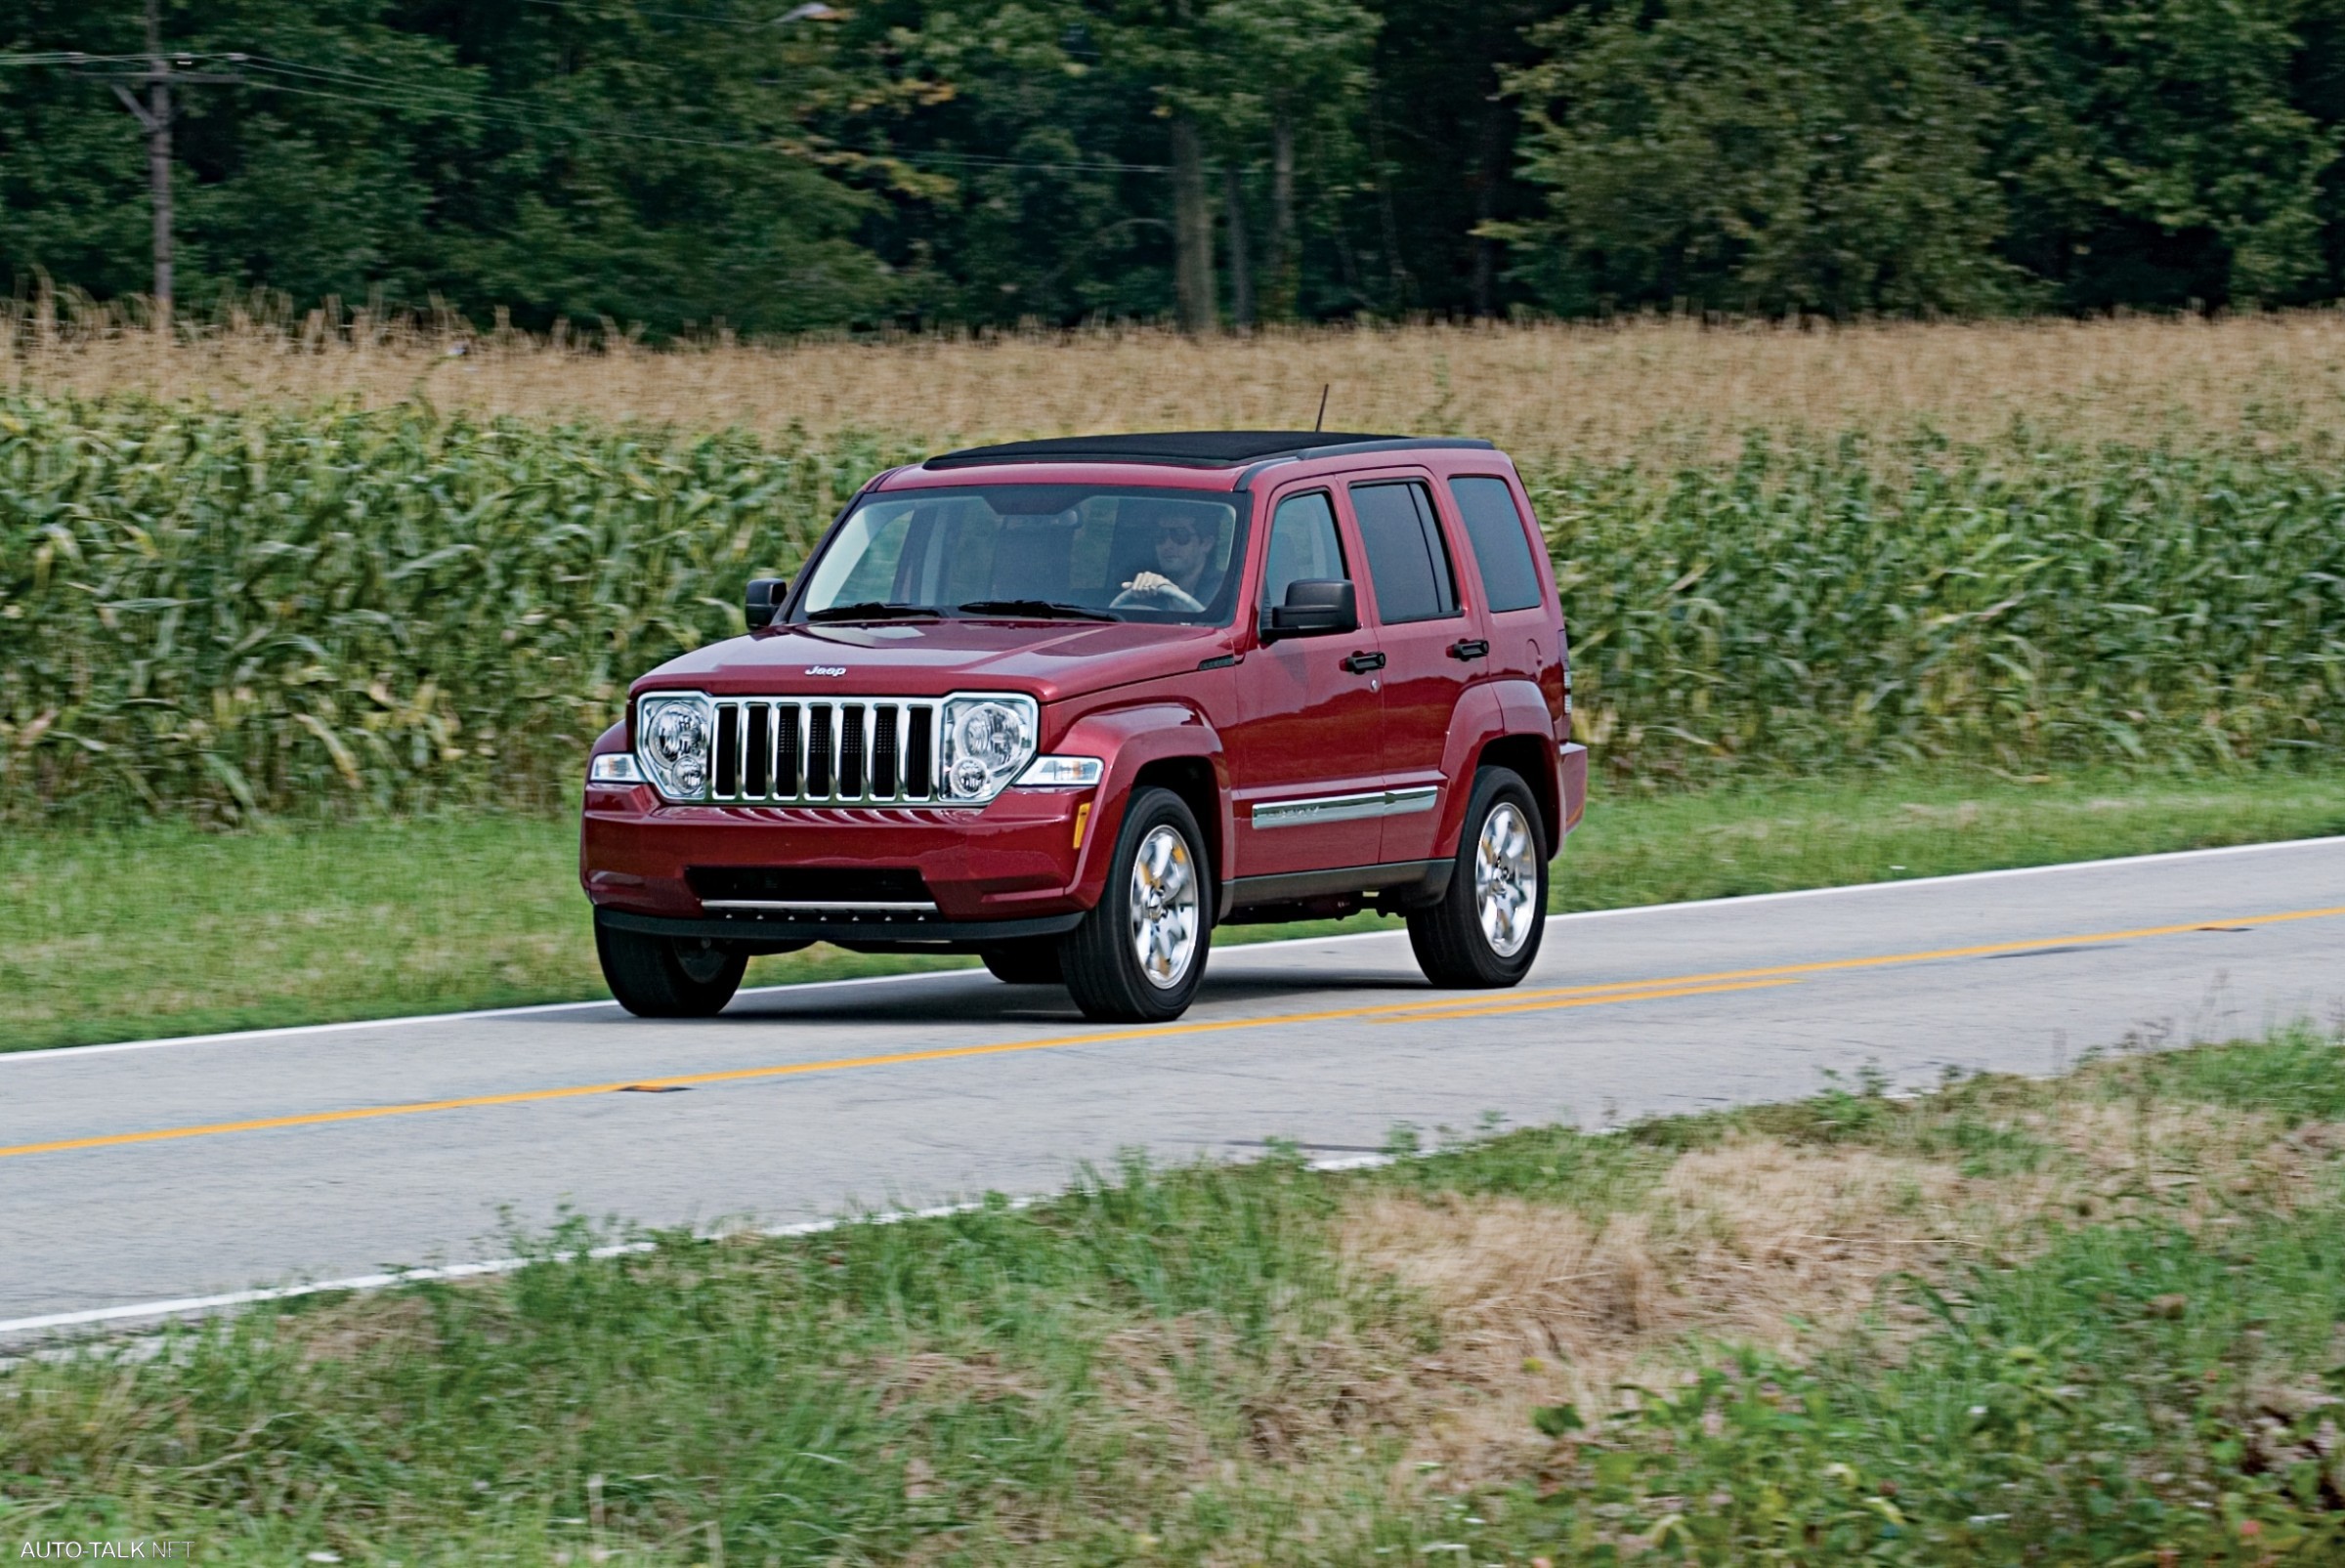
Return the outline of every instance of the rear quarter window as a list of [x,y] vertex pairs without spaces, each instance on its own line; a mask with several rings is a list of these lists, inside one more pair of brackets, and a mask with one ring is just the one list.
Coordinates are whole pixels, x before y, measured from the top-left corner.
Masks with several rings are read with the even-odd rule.
[[1541,604],[1541,587],[1525,527],[1511,490],[1503,480],[1485,476],[1454,478],[1451,487],[1478,568],[1489,611],[1497,613],[1536,608]]

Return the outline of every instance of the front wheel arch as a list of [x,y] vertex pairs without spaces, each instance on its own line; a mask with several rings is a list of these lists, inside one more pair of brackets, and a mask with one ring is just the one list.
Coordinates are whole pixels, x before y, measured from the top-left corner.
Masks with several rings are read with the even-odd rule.
[[1223,820],[1220,783],[1211,760],[1201,755],[1162,758],[1145,764],[1135,776],[1129,797],[1136,799],[1143,788],[1162,787],[1180,797],[1197,823],[1212,887],[1216,890],[1226,885],[1224,849],[1219,829]]

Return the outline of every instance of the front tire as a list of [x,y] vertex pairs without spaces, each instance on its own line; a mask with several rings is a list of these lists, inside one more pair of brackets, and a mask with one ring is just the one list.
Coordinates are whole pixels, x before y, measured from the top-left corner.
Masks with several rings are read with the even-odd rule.
[[645,1018],[711,1017],[721,1011],[737,992],[746,970],[746,955],[701,940],[660,937],[621,929],[606,923],[598,914],[595,930],[598,958],[611,995],[630,1013]]
[[1189,1007],[1205,968],[1211,941],[1212,886],[1202,852],[1203,836],[1188,806],[1173,791],[1152,786],[1136,791],[1126,812],[1109,866],[1107,885],[1099,903],[1060,944],[1059,956],[1066,984],[1081,1010],[1092,1020],[1143,1023],[1165,1022],[1178,1017]]
[[1408,913],[1407,922],[1412,948],[1426,976],[1437,987],[1448,989],[1497,989],[1518,985],[1535,961],[1543,937],[1549,892],[1549,858],[1537,807],[1525,783],[1510,769],[1486,768],[1477,772],[1448,887],[1439,903]]

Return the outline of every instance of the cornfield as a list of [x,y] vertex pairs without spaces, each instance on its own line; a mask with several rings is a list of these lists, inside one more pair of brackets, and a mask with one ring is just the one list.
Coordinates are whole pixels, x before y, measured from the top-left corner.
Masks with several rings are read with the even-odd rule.
[[1528,462],[1618,462],[1730,457],[1750,432],[1902,437],[1923,428],[1967,444],[2001,439],[2017,428],[2066,442],[2194,443],[2246,433],[2291,440],[2345,439],[2345,311],[2322,310],[2207,319],[2184,317],[1926,324],[1889,321],[1830,328],[1670,318],[1597,324],[1363,325],[1196,339],[1146,327],[874,341],[812,338],[762,344],[715,340],[653,353],[613,332],[589,339],[474,330],[464,322],[256,314],[186,325],[168,346],[116,311],[84,305],[60,319],[48,301],[0,311],[0,392],[89,400],[126,395],[220,405],[424,403],[480,416],[744,430],[786,445],[877,432],[911,446],[1112,430],[1307,427],[1326,392],[1328,429],[1484,435]]
[[[490,802],[547,808],[572,796],[588,741],[617,716],[628,679],[678,651],[740,630],[743,579],[791,572],[844,494],[910,445],[847,431],[757,435],[437,412],[427,403],[225,406],[18,394],[0,398],[0,817],[83,819],[171,811],[218,820]],[[1943,757],[2025,770],[2096,761],[2228,767],[2331,750],[2345,730],[2345,481],[2316,442],[2241,433],[2187,445],[1932,438],[1751,439],[1734,455],[1666,464],[1633,457],[1527,461],[1571,619],[1580,732],[1617,777],[1662,783]]]

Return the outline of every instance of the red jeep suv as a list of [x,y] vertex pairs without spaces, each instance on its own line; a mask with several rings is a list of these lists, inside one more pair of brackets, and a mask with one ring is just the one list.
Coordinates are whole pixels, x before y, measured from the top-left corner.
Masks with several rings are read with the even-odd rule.
[[1333,917],[1366,908],[1405,915],[1417,958],[1442,988],[1513,986],[1531,966],[1543,934],[1550,859],[1584,810],[1587,753],[1570,740],[1564,619],[1525,492],[1512,462],[1484,441],[1286,432],[1202,432],[1043,440],[961,450],[879,475],[855,496],[791,584],[759,578],[746,585],[748,633],[678,657],[635,682],[626,716],[592,747],[580,859],[604,974],[620,1003],[645,1017],[714,1014],[737,990],[747,957],[827,941],[858,951],[975,952],[1003,982],[1064,985],[1087,1016],[1136,1022],[1176,1018],[1196,994],[1215,924]]

